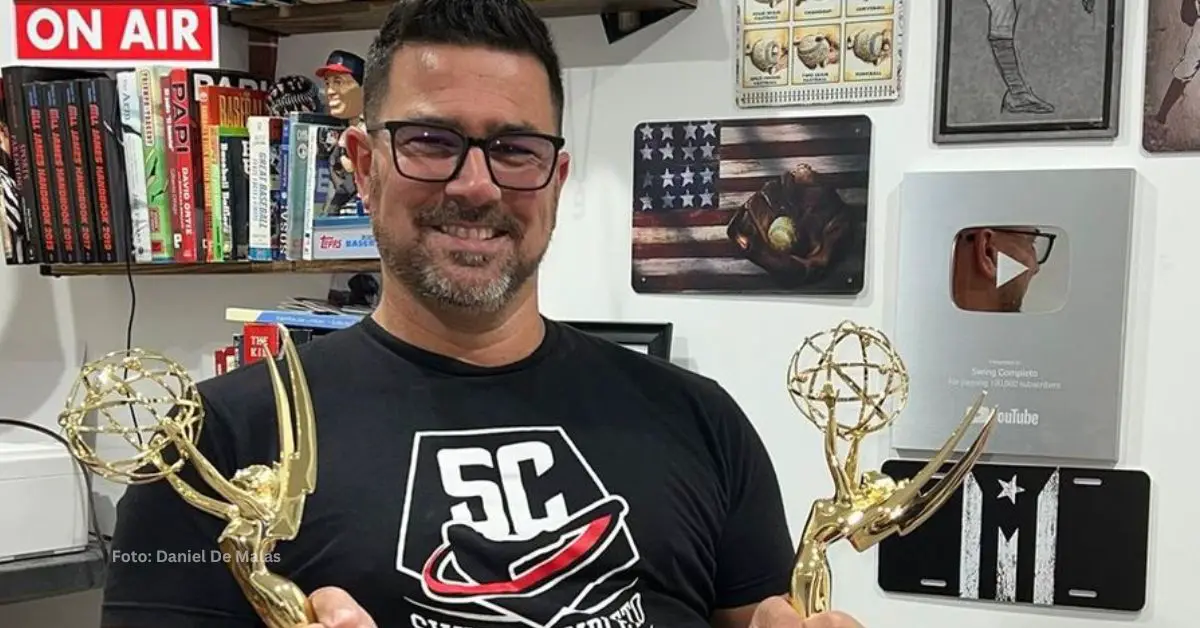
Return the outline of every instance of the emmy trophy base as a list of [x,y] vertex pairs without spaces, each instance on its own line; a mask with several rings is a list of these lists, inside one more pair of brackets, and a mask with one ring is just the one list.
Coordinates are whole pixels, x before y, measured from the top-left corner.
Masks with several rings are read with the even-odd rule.
[[[1146,600],[1151,480],[1143,471],[1018,465],[978,464],[945,507],[908,536],[892,536],[879,544],[879,586],[887,592],[930,595],[1008,604],[1085,608],[1132,612],[1142,610]],[[915,475],[923,461],[889,460],[881,468],[897,480]]]

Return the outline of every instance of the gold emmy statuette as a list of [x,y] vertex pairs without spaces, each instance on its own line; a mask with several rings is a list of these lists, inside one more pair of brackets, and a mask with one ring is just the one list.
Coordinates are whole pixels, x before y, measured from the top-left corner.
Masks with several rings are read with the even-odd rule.
[[[803,415],[824,432],[824,452],[836,491],[832,497],[813,502],[797,551],[790,588],[791,605],[804,618],[829,610],[832,585],[827,549],[835,543],[846,539],[860,553],[894,534],[906,535],[926,521],[952,496],[979,457],[994,426],[994,408],[977,437],[959,461],[928,490],[923,490],[951,455],[977,415],[986,393],[981,394],[947,442],[913,479],[896,481],[877,470],[858,471],[859,448],[865,437],[892,424],[907,403],[909,380],[905,365],[883,332],[844,320],[838,327],[807,337],[792,358],[788,372],[788,392]],[[857,422],[841,423],[837,407],[857,405]],[[839,440],[849,446],[844,461],[838,451]]]
[[[268,628],[294,628],[316,622],[307,596],[298,586],[268,569],[277,542],[294,540],[299,531],[306,497],[314,492],[316,480],[316,441],[314,415],[306,378],[288,331],[281,327],[283,350],[292,387],[291,401],[273,356],[266,359],[275,394],[280,442],[280,457],[273,465],[252,465],[236,472],[232,478],[226,478],[196,449],[203,422],[203,409],[197,388],[184,367],[166,357],[139,349],[113,352],[84,366],[73,387],[67,406],[58,419],[73,455],[94,473],[112,481],[127,484],[141,484],[165,479],[190,505],[229,522],[215,542],[247,599]],[[117,461],[101,460],[91,442],[100,434],[118,435],[134,447],[137,455]],[[176,475],[188,462],[221,499],[207,497]],[[151,425],[126,426],[113,410],[142,410],[154,419]],[[97,426],[86,425],[87,416],[97,412]],[[173,449],[175,461],[168,462],[166,454]],[[154,388],[149,393],[134,388]]]

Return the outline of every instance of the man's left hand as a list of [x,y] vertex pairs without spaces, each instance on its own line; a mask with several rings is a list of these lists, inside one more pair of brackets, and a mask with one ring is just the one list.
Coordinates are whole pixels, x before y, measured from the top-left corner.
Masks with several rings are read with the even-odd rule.
[[846,614],[838,612],[831,612],[823,613],[804,619],[794,610],[787,599],[783,597],[772,597],[759,604],[751,621],[750,628],[864,628],[861,624]]

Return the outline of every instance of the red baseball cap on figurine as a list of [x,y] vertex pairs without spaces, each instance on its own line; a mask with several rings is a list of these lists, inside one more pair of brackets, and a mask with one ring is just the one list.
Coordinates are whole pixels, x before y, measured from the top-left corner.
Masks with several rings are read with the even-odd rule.
[[324,78],[325,74],[334,73],[348,74],[361,85],[364,73],[365,61],[359,56],[344,50],[334,50],[328,57],[325,65],[315,70],[315,75],[319,78]]

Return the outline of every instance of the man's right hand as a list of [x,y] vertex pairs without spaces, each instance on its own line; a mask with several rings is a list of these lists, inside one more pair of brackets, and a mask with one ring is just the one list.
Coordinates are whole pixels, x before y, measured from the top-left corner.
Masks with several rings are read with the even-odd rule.
[[376,624],[364,609],[344,590],[334,587],[328,587],[317,590],[310,597],[310,601],[318,623],[309,625],[304,628],[377,628]]

